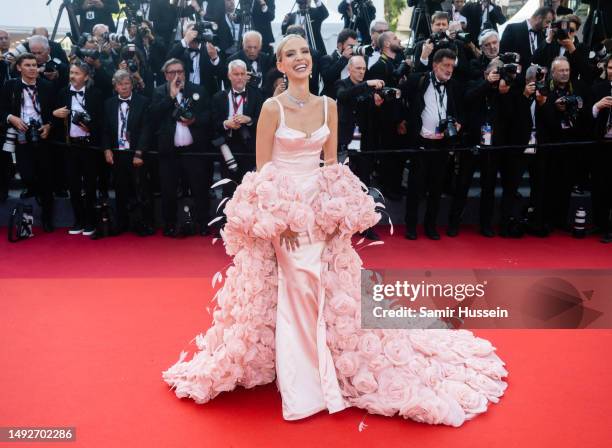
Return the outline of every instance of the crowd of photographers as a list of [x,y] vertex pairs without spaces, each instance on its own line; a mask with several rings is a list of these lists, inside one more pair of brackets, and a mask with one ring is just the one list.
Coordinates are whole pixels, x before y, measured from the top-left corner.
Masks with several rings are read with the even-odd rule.
[[[501,37],[496,28],[507,20],[494,0],[407,2],[429,11],[413,19],[414,39],[404,46],[385,21],[373,19],[377,13],[370,0],[343,0],[337,5],[346,25],[338,35],[336,49],[327,55],[321,34],[321,25],[330,13],[321,1],[300,0],[282,22],[283,34],[300,34],[308,40],[313,58],[312,93],[326,95],[339,101],[338,151],[367,187],[378,187],[389,200],[405,199],[406,239],[416,239],[420,202],[425,199],[424,230],[426,237],[438,241],[440,198],[447,191],[452,197],[445,234],[457,237],[475,173],[479,173],[481,235],[519,238],[526,233],[545,237],[554,229],[569,230],[575,219],[569,203],[573,191],[590,189],[593,232],[601,232],[603,242],[612,241],[611,213],[612,209],[612,145],[583,146],[580,141],[612,139],[612,65],[604,33],[589,33],[591,45],[583,45],[576,36],[582,21],[554,0],[551,7],[540,7],[528,20],[508,25]],[[244,173],[255,168],[255,134],[262,101],[285,90],[287,82],[276,69],[271,23],[275,16],[275,0],[240,1],[238,6],[234,0],[127,1],[125,24],[117,30],[111,14],[119,12],[118,0],[88,0],[72,2],[79,19],[80,35],[68,57],[58,43],[48,40],[47,29],[36,27],[28,41],[11,48],[9,34],[0,29],[0,125],[6,131],[0,156],[0,199],[6,199],[9,182],[17,170],[25,187],[22,197],[35,196],[42,208],[43,230],[52,232],[54,197],[69,195],[75,220],[69,234],[95,235],[108,205],[108,189],[115,190],[114,234],[132,230],[143,236],[154,234],[154,196],[160,196],[164,235],[172,237],[185,232],[210,235],[211,185],[218,165],[221,177],[239,181]],[[527,207],[523,207],[518,186],[528,170],[530,190]],[[502,190],[501,211],[495,212],[495,191],[499,174]],[[191,205],[177,211],[180,197],[189,196]],[[223,184],[224,196],[232,194],[233,183]],[[370,228],[364,236],[376,240],[379,236]],[[500,215],[498,230],[493,220]]]

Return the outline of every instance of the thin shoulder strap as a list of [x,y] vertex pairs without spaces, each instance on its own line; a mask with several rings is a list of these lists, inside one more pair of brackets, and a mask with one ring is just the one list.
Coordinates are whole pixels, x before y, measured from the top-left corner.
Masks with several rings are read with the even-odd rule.
[[328,105],[327,96],[325,95],[323,96],[324,108],[324,123],[327,124],[328,116]]
[[280,122],[281,126],[285,126],[285,120],[284,109],[282,103],[275,97],[271,97],[270,99],[274,101],[278,104],[280,112]]

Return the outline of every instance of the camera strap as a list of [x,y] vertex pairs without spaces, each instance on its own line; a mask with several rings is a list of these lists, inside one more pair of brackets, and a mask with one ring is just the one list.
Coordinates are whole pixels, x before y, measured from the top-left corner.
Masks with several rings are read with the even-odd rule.
[[[441,111],[445,111],[445,118],[447,114],[447,108],[444,103],[444,100],[446,96],[447,92],[446,86],[438,81],[437,80],[433,72],[431,74],[431,81],[434,87],[435,92],[437,100],[437,111],[439,119],[439,122],[443,120]],[[448,100],[447,103],[448,106]]]

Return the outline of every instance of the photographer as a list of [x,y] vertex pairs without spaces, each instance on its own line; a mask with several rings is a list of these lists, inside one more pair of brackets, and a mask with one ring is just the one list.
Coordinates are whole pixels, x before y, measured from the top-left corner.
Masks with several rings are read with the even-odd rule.
[[134,91],[147,97],[148,99],[152,97],[154,86],[153,75],[146,65],[142,51],[135,46],[135,44],[127,44],[122,50],[120,56],[120,62],[117,69],[126,70],[131,73],[134,84]]
[[[570,65],[566,57],[560,56],[555,59],[551,66],[552,79],[549,88],[550,92],[542,108],[542,121],[536,125],[546,128],[546,143],[564,143],[583,140],[588,132],[590,121],[591,109],[588,92],[581,81],[572,81]],[[556,227],[567,231],[570,196],[576,175],[575,168],[580,149],[577,147],[562,147],[539,151],[542,161],[538,171],[539,183],[545,186],[541,201],[533,205],[543,213],[543,225],[549,229]]]
[[[88,236],[92,235],[95,231],[96,176],[99,160],[102,156],[99,152],[85,146],[98,146],[102,120],[103,100],[101,92],[91,85],[89,78],[90,65],[76,59],[70,67],[69,77],[70,81],[69,86],[62,88],[59,92],[53,116],[58,119],[58,127],[62,130],[63,138],[68,144],[66,155],[66,164],[71,204],[74,216],[74,224],[67,232],[72,235],[82,234]],[[81,190],[85,190],[85,197],[82,196]]]
[[54,231],[53,220],[53,213],[52,156],[48,150],[46,141],[51,130],[52,110],[54,102],[54,93],[52,84],[43,77],[39,76],[36,56],[30,53],[22,53],[16,59],[15,65],[20,77],[15,79],[8,80],[0,91],[0,122],[6,123],[17,132],[17,143],[15,153],[18,170],[27,189],[40,197],[42,206],[42,224],[44,232],[50,232]]
[[[104,102],[104,130],[102,136],[102,146],[106,162],[112,167],[116,200],[117,220],[116,233],[122,233],[132,229],[142,236],[154,234],[153,223],[153,207],[146,180],[146,167],[150,160],[146,156],[146,150],[150,149],[148,124],[150,119],[148,112],[150,101],[145,97],[133,92],[133,83],[130,72],[123,70],[117,70],[113,76],[112,83],[117,94]],[[142,212],[139,222],[130,222],[129,210],[133,204],[137,204]]]
[[337,49],[330,55],[321,56],[320,65],[321,76],[323,80],[324,86],[320,94],[335,98],[335,84],[338,80],[347,78],[349,74],[347,66],[349,60],[353,54],[353,49],[357,44],[357,34],[354,30],[348,29],[344,29],[338,34],[337,43]]
[[[66,53],[58,42],[53,41],[49,40],[49,33],[47,28],[43,27],[37,27],[32,30],[32,36],[38,35],[43,36],[48,39],[48,43],[50,48],[50,55],[52,59],[58,59],[67,66],[69,63]],[[26,49],[29,49],[28,45],[26,42],[24,45]]]
[[533,63],[546,67],[550,69],[553,60],[559,56],[564,56],[569,60],[572,76],[572,80],[580,79],[583,83],[590,83],[591,79],[591,70],[588,64],[588,51],[578,40],[577,33],[581,25],[581,21],[579,17],[574,15],[568,15],[552,23],[547,36],[545,43],[534,52],[533,57]]
[[[361,133],[359,152],[350,155],[350,167],[366,186],[370,186],[371,174],[373,170],[373,158],[361,156],[362,153],[376,148],[370,141],[373,130],[371,126],[380,106],[384,102],[379,94],[384,86],[383,80],[372,80],[364,81],[366,70],[366,64],[362,55],[350,57],[348,64],[349,77],[336,81],[335,87],[338,104],[338,155],[349,154],[349,146],[357,132]],[[363,233],[366,238],[373,240],[379,240],[378,236],[372,228]]]
[[372,54],[366,57],[366,60],[368,69],[372,67],[379,59],[381,55],[381,52],[378,46],[378,39],[381,34],[389,31],[389,26],[387,22],[383,20],[375,20],[370,29],[371,45],[373,49]]
[[162,214],[165,225],[164,236],[177,237],[177,188],[181,178],[189,185],[195,205],[195,222],[199,224],[201,236],[208,235],[209,201],[208,190],[211,184],[212,174],[212,162],[208,159],[188,154],[207,152],[209,148],[210,135],[209,128],[211,114],[209,95],[203,87],[187,81],[184,64],[179,59],[169,59],[162,67],[167,83],[155,89],[151,105],[149,121],[154,132],[153,138],[157,143],[162,194]]
[[307,27],[313,31],[311,36],[310,31],[306,32],[306,39],[310,46],[315,48],[320,55],[322,56],[327,54],[324,42],[321,33],[322,22],[329,17],[329,13],[326,7],[321,0],[314,0],[315,7],[310,6],[313,0],[296,0],[297,11],[290,13],[285,16],[281,25],[281,31],[283,35],[287,34],[287,28],[292,25],[300,25],[307,30],[306,18],[310,17],[310,26]]
[[50,55],[50,48],[48,40],[46,37],[39,35],[29,37],[28,42],[30,51],[36,58],[38,66],[38,70],[40,75],[52,83],[54,88],[58,89],[68,83],[68,66],[59,59],[52,59]]
[[477,43],[477,38],[481,31],[488,29],[498,30],[498,25],[504,24],[507,20],[502,11],[499,5],[495,5],[495,0],[480,0],[475,2],[465,4],[461,12],[467,20],[466,32],[470,34],[471,41],[475,44]]
[[451,49],[441,49],[436,52],[433,59],[433,71],[426,73],[413,73],[404,87],[410,106],[408,112],[409,134],[410,140],[426,151],[412,154],[406,199],[406,239],[417,240],[417,226],[419,202],[427,192],[427,207],[424,223],[426,236],[433,240],[439,240],[440,236],[436,229],[440,198],[443,188],[448,157],[447,149],[456,143],[463,121],[462,93],[459,85],[452,77],[455,66],[455,56]]
[[137,27],[135,44],[142,52],[143,59],[142,64],[146,70],[150,72],[153,78],[155,85],[159,85],[165,82],[163,75],[161,72],[161,67],[165,61],[165,55],[167,52],[163,45],[152,32],[152,23],[144,21]]
[[94,25],[98,23],[106,24],[113,33],[117,30],[111,14],[119,12],[119,7],[118,0],[76,0],[75,5],[75,14],[80,16],[79,24],[81,33],[91,33]]
[[223,72],[223,67],[220,56],[217,49],[211,41],[211,35],[204,32],[201,26],[193,23],[186,23],[184,38],[179,42],[175,44],[168,54],[168,58],[180,60],[186,68],[189,82],[198,85],[202,85],[207,92],[215,92],[219,90],[221,85],[221,81],[225,75]]
[[467,25],[467,20],[462,11],[464,6],[465,6],[466,2],[465,0],[452,0],[452,4],[447,8],[445,6],[443,10],[448,13],[451,22],[460,23],[464,31]]
[[[262,89],[265,81],[264,76],[273,66],[273,61],[272,56],[267,53],[262,51],[262,35],[256,31],[248,31],[243,35],[242,42],[242,50],[233,55],[228,59],[228,63],[235,60],[242,60],[246,65],[249,85],[258,89]],[[228,81],[225,85],[229,85]]]
[[76,57],[81,59],[91,67],[89,78],[93,81],[96,87],[101,91],[104,98],[110,97],[113,91],[112,76],[113,72],[111,59],[107,59],[103,62],[101,58],[102,54],[99,50],[100,46],[96,40],[90,35],[81,35],[80,45],[72,48],[74,49],[72,57]]
[[493,60],[499,56],[499,52],[500,44],[498,32],[488,29],[481,32],[478,37],[478,44],[481,49],[481,53],[480,56],[470,61],[469,78],[470,80],[481,79],[483,74],[491,62]]
[[544,43],[545,39],[545,31],[554,19],[554,13],[550,7],[540,7],[533,13],[531,17],[522,22],[508,24],[503,33],[500,45],[500,52],[504,53],[509,52],[514,52],[520,55],[520,62],[524,73],[531,64],[533,55]]
[[273,47],[274,37],[271,24],[275,18],[275,0],[253,0],[252,3],[251,17],[253,30],[258,31],[262,36],[262,48],[266,53],[273,54]]
[[[611,174],[612,160],[612,152],[609,143],[594,148],[591,156],[592,176],[593,185],[591,199],[592,197],[593,220],[594,224],[603,233],[602,242],[607,243],[612,242],[612,178]],[[612,57],[608,56],[604,62],[606,78],[593,86],[592,91],[592,96],[594,103],[592,110],[592,115],[595,121],[594,130],[594,138],[609,141],[612,137]]]
[[[231,87],[214,95],[212,99],[212,116],[215,138],[212,143],[222,151],[221,174],[223,178],[230,178],[239,183],[246,172],[254,169],[255,144],[257,123],[263,102],[263,96],[258,88],[251,85],[248,81],[249,77],[246,64],[239,58],[228,63],[228,77]],[[224,190],[224,196],[231,196],[236,184],[226,184],[227,186]],[[248,158],[238,156],[234,160],[233,153],[250,153],[254,157]],[[226,144],[231,153],[227,153],[226,148],[222,148],[221,144]]]
[[370,22],[376,17],[376,9],[371,0],[340,0],[338,7],[338,13],[341,14],[344,21],[344,28],[358,31],[361,38],[361,45],[369,45],[371,42],[371,37],[369,31]]
[[[386,150],[403,147],[406,130],[406,122],[402,119],[404,106],[401,99],[391,95],[383,99],[374,118],[373,123],[375,131],[369,140],[372,145],[372,149],[382,149]],[[381,34],[378,40],[378,44],[382,54],[379,60],[366,74],[366,80],[382,80],[386,87],[398,88],[402,80],[408,71],[406,63],[402,60],[403,50],[398,37],[392,32],[386,32]],[[379,173],[381,180],[381,186],[385,197],[398,201],[401,197],[401,185],[404,157],[400,155],[387,155],[381,159]]]
[[503,62],[496,58],[488,66],[480,79],[472,81],[468,84],[464,98],[466,109],[466,125],[464,129],[464,142],[468,145],[480,145],[482,149],[477,155],[469,151],[462,151],[458,153],[459,167],[456,190],[451,205],[447,235],[453,237],[458,235],[460,222],[466,203],[475,170],[479,167],[480,177],[480,234],[486,237],[494,237],[493,222],[495,203],[495,190],[498,170],[501,175],[501,181],[503,189],[501,221],[503,230],[513,216],[517,206],[516,197],[521,176],[521,152],[505,150],[500,152],[487,150],[486,146],[510,144],[512,136],[512,124],[515,111],[515,96],[521,93],[521,87],[516,84],[513,79],[502,75]]

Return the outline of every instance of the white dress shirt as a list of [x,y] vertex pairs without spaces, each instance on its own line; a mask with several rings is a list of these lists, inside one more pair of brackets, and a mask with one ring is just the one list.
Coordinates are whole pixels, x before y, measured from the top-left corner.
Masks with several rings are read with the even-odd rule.
[[[130,145],[128,137],[128,132],[127,127],[129,119],[129,105],[127,102],[123,102],[119,101],[119,107],[117,113],[118,120],[117,137],[117,148],[121,150],[122,149],[130,149]],[[133,95],[131,95],[125,99],[119,98],[120,100],[124,100],[131,101]],[[123,118],[125,118],[125,122],[124,124]]]
[[[38,98],[38,94],[29,93],[25,86],[29,85],[22,81],[24,85],[22,96],[23,100],[21,111],[21,119],[28,125],[31,118],[40,122],[41,122],[41,116],[37,109],[40,110],[40,102]],[[36,101],[36,108],[32,101],[32,97],[34,97]],[[36,87],[36,83],[31,86]]]
[[443,97],[443,109],[440,105],[439,99],[440,97],[438,92],[434,86],[433,82],[430,81],[429,85],[425,92],[424,97],[425,107],[421,115],[422,123],[420,134],[423,138],[430,139],[442,139],[445,135],[436,133],[440,120],[446,118],[447,114],[448,98],[447,91],[445,86],[440,87]]
[[[189,52],[190,57],[192,61],[192,70],[189,74],[189,81],[194,84],[201,84],[200,71],[200,64],[202,52],[206,52],[206,48],[201,45],[203,44],[198,44],[198,52]],[[212,65],[217,66],[221,59],[217,56],[216,60],[211,60]],[[181,44],[184,48],[188,49],[189,47],[187,43],[184,38],[181,40]],[[206,53],[206,57],[208,57],[208,53]]]

